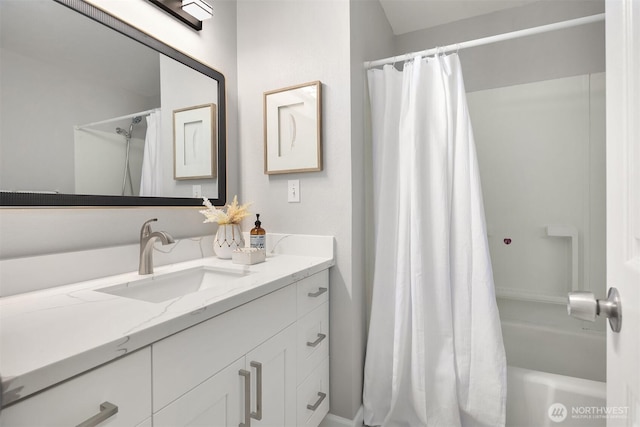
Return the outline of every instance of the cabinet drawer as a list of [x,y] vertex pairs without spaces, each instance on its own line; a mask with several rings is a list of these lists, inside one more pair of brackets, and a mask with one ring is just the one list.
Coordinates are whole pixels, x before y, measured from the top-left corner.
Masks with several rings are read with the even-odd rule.
[[329,283],[328,270],[324,270],[320,272],[297,282],[297,295],[298,319],[312,310],[328,300]]
[[298,383],[302,382],[329,354],[329,317],[328,302],[325,302],[302,318],[297,321],[297,369]]
[[329,360],[327,357],[298,388],[297,399],[297,427],[317,427],[329,411]]
[[135,426],[142,423],[151,416],[151,362],[150,347],[141,350],[55,386],[41,393],[3,409],[0,418],[0,425],[13,427],[22,426],[75,426],[100,413],[100,405],[104,402],[110,402],[118,407],[118,412],[100,423],[100,427],[113,426]]
[[233,362],[250,350],[285,328],[295,321],[296,286],[288,286],[167,338],[152,345],[153,357],[153,410],[157,411]]

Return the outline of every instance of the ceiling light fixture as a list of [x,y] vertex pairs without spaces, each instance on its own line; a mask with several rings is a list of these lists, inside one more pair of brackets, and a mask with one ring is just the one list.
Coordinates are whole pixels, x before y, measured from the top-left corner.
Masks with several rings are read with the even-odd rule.
[[213,10],[211,6],[206,2],[202,0],[182,0],[182,9],[197,19],[201,21],[212,18]]
[[209,0],[209,2],[202,0],[147,0],[150,2],[159,7],[182,22],[199,31],[202,29],[202,21],[211,18],[213,10]]

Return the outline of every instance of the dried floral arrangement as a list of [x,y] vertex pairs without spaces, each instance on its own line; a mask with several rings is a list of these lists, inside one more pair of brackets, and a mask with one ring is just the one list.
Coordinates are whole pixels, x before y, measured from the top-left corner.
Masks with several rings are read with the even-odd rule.
[[248,211],[249,203],[242,205],[238,205],[237,195],[235,195],[231,204],[226,205],[226,211],[219,209],[212,205],[208,198],[203,197],[203,205],[208,208],[199,212],[207,218],[203,222],[205,223],[216,222],[220,225],[229,224],[238,224],[246,217],[250,215]]

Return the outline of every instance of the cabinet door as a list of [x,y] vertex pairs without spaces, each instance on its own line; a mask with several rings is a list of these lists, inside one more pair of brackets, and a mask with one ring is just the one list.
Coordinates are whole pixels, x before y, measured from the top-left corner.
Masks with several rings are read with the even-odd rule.
[[246,369],[251,372],[251,400],[252,426],[270,426],[275,427],[296,426],[296,330],[295,325],[292,325],[246,354]]
[[[9,427],[28,426],[76,426],[100,413],[107,418],[98,425],[102,427],[113,426],[136,426],[151,416],[151,356],[149,348],[145,348],[115,361],[95,369],[3,409],[0,418],[0,425]],[[106,401],[118,407],[117,414],[109,410],[109,405],[101,406]]]
[[153,407],[156,412],[242,356],[294,322],[296,318],[296,290],[294,286],[289,286],[264,296],[153,344]]
[[243,420],[241,416],[244,405],[244,377],[240,375],[240,371],[245,369],[245,358],[243,357],[234,362],[186,394],[182,396],[161,410],[153,416],[153,427],[205,426],[210,427],[237,427]]

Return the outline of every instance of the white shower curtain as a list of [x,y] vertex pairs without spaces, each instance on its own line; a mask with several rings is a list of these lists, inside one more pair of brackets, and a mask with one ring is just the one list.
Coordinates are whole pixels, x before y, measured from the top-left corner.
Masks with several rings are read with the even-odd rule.
[[503,426],[505,422],[506,362],[494,289],[477,161],[459,58],[455,54],[433,58],[417,58],[405,64],[403,72],[391,66],[370,70],[368,74],[373,126],[375,261],[372,308],[365,368],[364,400],[365,424],[372,426]]
[[142,166],[141,179],[139,196],[162,196],[163,179],[162,172],[161,143],[161,113],[159,109],[150,113],[147,117],[147,130],[146,134]]

